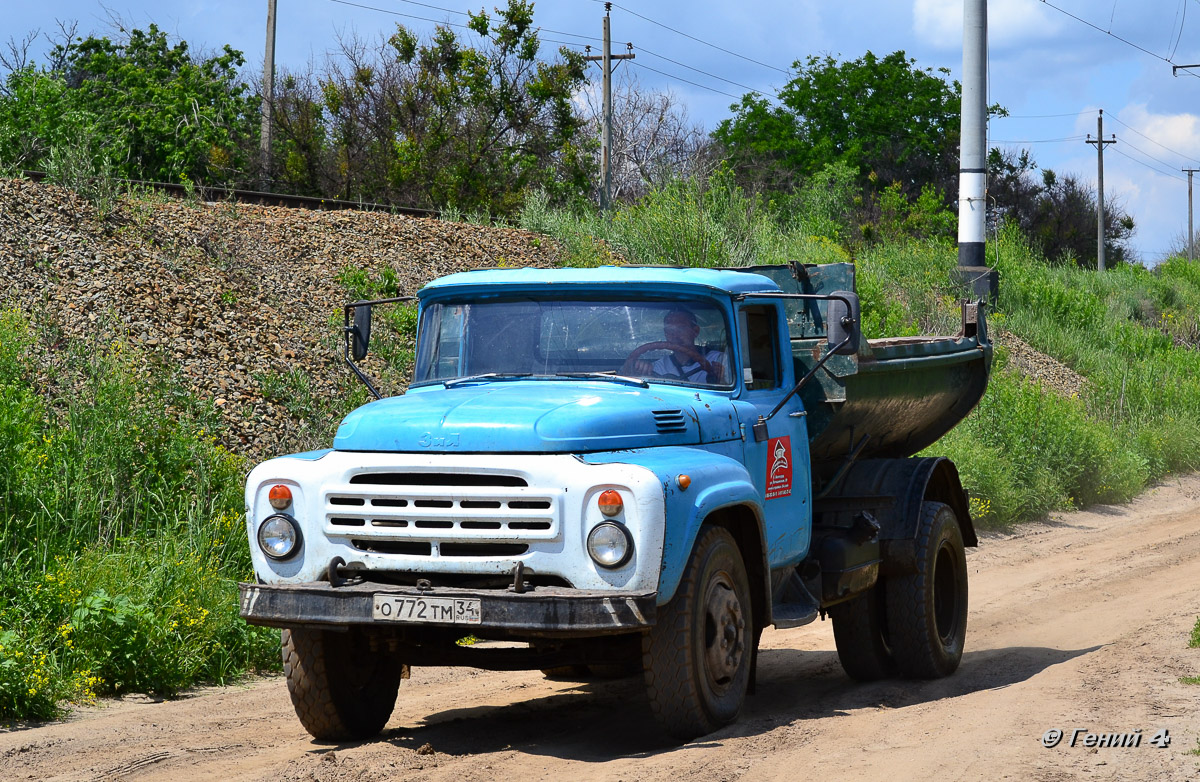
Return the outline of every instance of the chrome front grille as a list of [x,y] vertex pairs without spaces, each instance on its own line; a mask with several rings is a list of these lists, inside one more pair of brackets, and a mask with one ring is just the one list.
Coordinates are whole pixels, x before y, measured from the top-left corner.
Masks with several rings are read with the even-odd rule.
[[556,539],[560,533],[561,490],[530,488],[520,476],[393,472],[355,474],[346,485],[327,487],[324,497],[325,534],[349,539],[356,548],[377,553],[407,556],[511,556],[525,552],[529,543]]

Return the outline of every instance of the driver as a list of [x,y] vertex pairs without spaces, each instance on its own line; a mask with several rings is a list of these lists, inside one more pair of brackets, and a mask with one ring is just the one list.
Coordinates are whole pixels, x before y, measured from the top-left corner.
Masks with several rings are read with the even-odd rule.
[[[700,331],[695,314],[684,308],[678,307],[665,314],[663,327],[665,343],[692,349],[687,352],[676,350],[654,362],[650,370],[656,377],[678,377],[691,382],[716,385],[725,383],[725,354],[718,350],[710,350],[705,353],[694,343]],[[697,359],[703,354],[708,367]]]

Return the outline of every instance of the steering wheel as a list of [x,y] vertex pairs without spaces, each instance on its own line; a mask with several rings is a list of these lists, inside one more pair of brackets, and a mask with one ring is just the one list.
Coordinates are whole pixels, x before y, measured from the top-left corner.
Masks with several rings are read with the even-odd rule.
[[644,354],[654,350],[668,350],[680,353],[695,361],[707,374],[712,382],[720,382],[718,374],[712,365],[696,347],[663,341],[657,341],[644,344],[632,350],[618,372],[623,375],[634,373],[634,362]]

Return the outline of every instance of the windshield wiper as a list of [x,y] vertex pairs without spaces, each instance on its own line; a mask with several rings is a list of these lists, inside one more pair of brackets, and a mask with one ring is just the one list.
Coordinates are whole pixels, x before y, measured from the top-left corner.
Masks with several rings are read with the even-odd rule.
[[492,372],[462,377],[446,380],[443,384],[446,389],[456,385],[472,382],[509,379],[530,377],[532,373],[504,373]]
[[646,388],[650,385],[642,378],[618,375],[614,373],[600,372],[570,372],[566,373],[561,372],[553,374],[554,377],[561,377],[575,379],[587,379],[611,381]]

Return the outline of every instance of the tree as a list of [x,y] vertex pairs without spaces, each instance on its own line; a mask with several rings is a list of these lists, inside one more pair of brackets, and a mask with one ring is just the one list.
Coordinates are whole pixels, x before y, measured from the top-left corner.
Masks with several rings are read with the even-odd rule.
[[[635,200],[671,181],[709,173],[711,156],[707,154],[712,145],[702,126],[689,121],[687,111],[674,94],[645,88],[630,71],[625,71],[613,90],[612,151],[613,198],[623,200]],[[602,104],[597,89],[585,92],[588,124],[598,137],[602,124]]]
[[898,181],[904,194],[913,198],[928,184],[947,194],[956,191],[960,106],[960,84],[946,81],[948,69],[921,69],[901,50],[880,58],[870,52],[857,60],[839,63],[833,56],[811,57],[793,64],[796,75],[778,94],[778,102],[760,94],[748,94],[732,107],[735,116],[720,123],[712,137],[724,145],[741,178],[772,190],[789,190],[830,163],[842,163],[859,170],[863,186],[868,186],[871,173],[881,188]]
[[[988,153],[988,193],[995,201],[997,219],[1015,223],[1051,263],[1074,263],[1086,268],[1095,268],[1096,250],[1096,191],[1073,174],[1061,176],[1048,169],[1042,171],[1040,179],[1034,173],[1039,169],[1027,149],[1017,152],[995,148]],[[1135,230],[1134,221],[1119,203],[1109,198],[1105,205],[1105,245],[1106,261],[1109,266],[1132,262],[1128,242]]]
[[584,61],[579,53],[562,48],[554,61],[541,60],[538,30],[532,26],[532,3],[510,0],[506,8],[469,15],[469,27],[481,40],[472,45],[448,27],[439,27],[425,43],[404,26],[373,47],[356,38],[344,39],[338,57],[328,59],[322,72],[284,77],[276,94],[276,159],[284,162],[275,174],[287,187],[347,198],[505,214],[517,212],[527,192],[543,189],[560,201],[582,199],[591,187],[594,171],[584,119],[574,109],[573,96],[584,83]]
[[123,42],[92,37],[66,45],[63,77],[78,108],[96,117],[95,129],[110,150],[120,175],[168,181],[223,179],[242,168],[238,158],[239,142],[252,136],[255,107],[236,71],[245,63],[242,54],[226,45],[220,55],[201,59],[190,56],[186,41],[171,45],[165,33],[152,24],[146,32],[134,28]]
[[73,145],[111,163],[115,174],[128,178],[171,181],[228,179],[242,169],[241,149],[253,134],[254,106],[236,72],[244,62],[241,53],[226,46],[220,55],[204,58],[192,57],[185,42],[170,44],[165,33],[152,24],[147,31],[132,30],[124,40],[115,42],[107,37],[69,38],[51,52],[53,67],[38,69],[13,56],[22,67],[10,73],[0,98],[0,154],[5,162],[31,168],[46,162],[54,149]]

